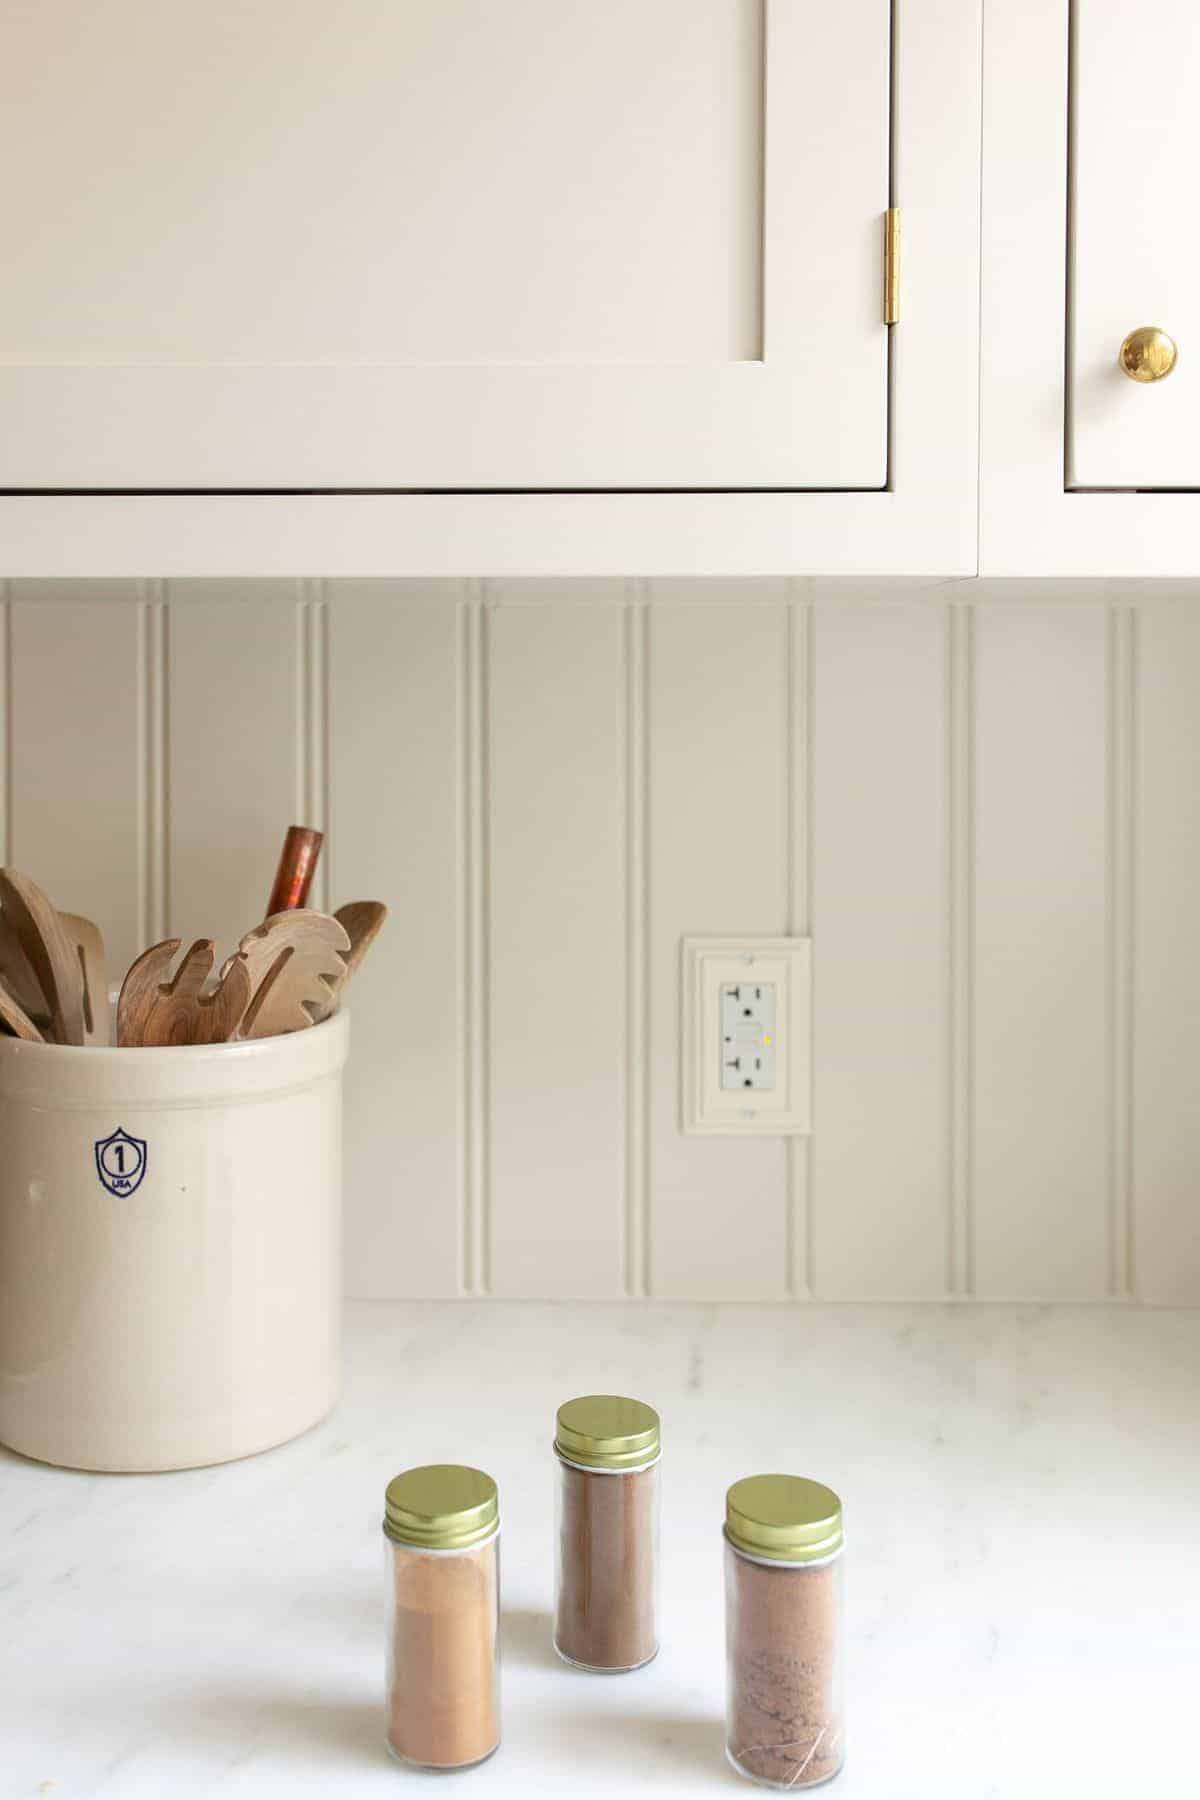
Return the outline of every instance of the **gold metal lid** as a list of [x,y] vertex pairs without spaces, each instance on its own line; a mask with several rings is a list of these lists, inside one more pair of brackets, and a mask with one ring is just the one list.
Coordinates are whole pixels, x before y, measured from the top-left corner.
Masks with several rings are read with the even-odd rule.
[[573,1399],[558,1407],[555,1446],[559,1454],[569,1461],[588,1468],[616,1470],[642,1468],[658,1458],[661,1448],[661,1423],[655,1409],[635,1399],[610,1395],[590,1395]]
[[446,1550],[467,1548],[485,1540],[497,1529],[499,1520],[498,1491],[495,1481],[483,1471],[460,1465],[428,1465],[407,1470],[394,1478],[386,1488],[384,1532],[395,1541],[422,1548]]
[[841,1549],[843,1542],[842,1506],[839,1497],[830,1488],[810,1479],[780,1474],[764,1474],[741,1479],[727,1493],[725,1533],[734,1547],[756,1558],[789,1563],[805,1563],[821,1560]]

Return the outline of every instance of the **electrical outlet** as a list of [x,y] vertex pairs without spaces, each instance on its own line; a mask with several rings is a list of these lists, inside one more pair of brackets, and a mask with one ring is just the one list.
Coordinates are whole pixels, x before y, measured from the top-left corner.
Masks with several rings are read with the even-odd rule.
[[811,1131],[811,941],[794,938],[684,939],[682,949],[683,1046],[681,1111],[683,1131],[698,1134],[764,1135],[802,1134]]
[[745,978],[735,983],[723,983],[721,987],[721,1034],[720,1057],[722,1090],[774,1091],[776,1083],[776,988],[774,983]]

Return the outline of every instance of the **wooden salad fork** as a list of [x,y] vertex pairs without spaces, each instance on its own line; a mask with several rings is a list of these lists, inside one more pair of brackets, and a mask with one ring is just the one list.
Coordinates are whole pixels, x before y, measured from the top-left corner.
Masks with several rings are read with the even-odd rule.
[[350,937],[337,919],[313,909],[289,909],[273,915],[242,939],[238,951],[248,965],[253,995],[240,1028],[242,1038],[258,1038],[289,1033],[309,1027],[331,1008],[346,977]]
[[204,991],[215,959],[215,941],[198,939],[187,951],[172,981],[169,970],[182,941],[174,938],[152,946],[133,963],[122,986],[117,1015],[117,1043],[123,1047],[211,1044],[227,1041],[237,1030],[252,996],[251,981],[245,958],[235,954],[223,967],[219,981],[211,991]]

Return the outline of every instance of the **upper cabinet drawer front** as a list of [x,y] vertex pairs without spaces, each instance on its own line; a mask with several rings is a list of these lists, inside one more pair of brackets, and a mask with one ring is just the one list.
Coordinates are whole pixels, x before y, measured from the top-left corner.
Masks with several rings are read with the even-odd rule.
[[[1200,489],[1200,240],[1195,227],[1195,182],[1200,160],[1200,37],[1194,0],[1078,0],[1073,10],[1071,185],[1069,487]],[[1132,380],[1117,365],[1126,334],[1145,325],[1159,327],[1177,343],[1178,361],[1169,376],[1148,384]]]
[[889,0],[612,0],[588,7],[571,0],[258,0],[202,13],[178,0],[110,0],[101,8],[21,0],[5,37],[0,155],[9,171],[0,318],[0,487],[26,489],[878,488],[887,480],[887,335],[881,312],[881,216],[889,203],[891,22]]

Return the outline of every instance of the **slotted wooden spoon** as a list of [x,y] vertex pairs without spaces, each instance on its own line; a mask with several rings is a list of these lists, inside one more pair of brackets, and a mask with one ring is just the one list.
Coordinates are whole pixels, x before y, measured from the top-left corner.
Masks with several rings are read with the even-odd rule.
[[100,930],[91,920],[78,915],[59,913],[64,933],[78,960],[83,988],[83,1007],[84,1043],[88,1045],[108,1045],[110,1041],[110,1026],[104,941]]
[[237,1029],[251,997],[251,982],[244,957],[236,955],[228,960],[213,991],[203,991],[215,958],[214,940],[196,940],[187,951],[173,980],[169,970],[182,941],[175,939],[152,946],[136,960],[125,977],[117,1007],[117,1043],[124,1047],[209,1044],[227,1041]]

